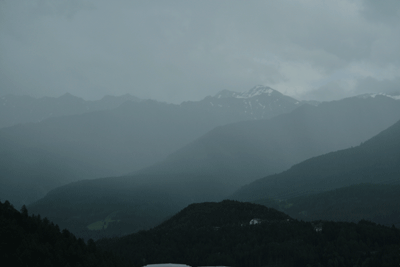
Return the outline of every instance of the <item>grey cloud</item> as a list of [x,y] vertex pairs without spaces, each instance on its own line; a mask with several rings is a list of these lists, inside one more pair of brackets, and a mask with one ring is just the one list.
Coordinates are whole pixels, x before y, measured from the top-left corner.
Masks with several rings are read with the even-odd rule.
[[346,97],[346,95],[348,95],[346,88],[340,82],[336,81],[332,81],[314,90],[308,92],[303,95],[302,94],[302,99],[309,100],[328,101],[333,100],[337,100]]
[[386,23],[397,23],[400,19],[400,1],[396,0],[387,0],[383,1],[369,0],[364,0],[362,7],[362,14],[368,19],[374,20]]
[[369,76],[358,81],[355,91],[356,94],[371,93],[386,93],[390,94],[394,93],[400,93],[400,77],[397,78],[392,80],[378,80],[373,78]]
[[[368,64],[376,68],[377,78],[380,70],[390,65],[395,69],[400,69],[399,56],[400,36],[397,24],[379,23],[373,15],[378,17],[389,12],[387,8],[374,12],[376,3],[365,1],[311,1],[307,2],[281,1],[215,1],[211,0],[195,1],[108,1],[104,0],[70,1],[31,0],[21,1],[6,0],[0,3],[0,48],[1,54],[0,67],[5,78],[0,81],[0,95],[11,92],[38,95],[60,95],[67,92],[89,99],[99,98],[106,94],[121,94],[130,93],[139,97],[156,99],[171,102],[200,99],[224,89],[239,91],[246,90],[259,83],[285,89],[287,94],[295,94],[295,89],[289,88],[295,84],[303,91],[313,91],[315,81],[328,78],[338,71],[351,72],[350,67],[355,64]],[[311,66],[312,71],[299,68],[295,74],[286,70],[303,65]],[[343,87],[343,95],[350,94],[355,88]],[[329,89],[320,87],[329,95]]]

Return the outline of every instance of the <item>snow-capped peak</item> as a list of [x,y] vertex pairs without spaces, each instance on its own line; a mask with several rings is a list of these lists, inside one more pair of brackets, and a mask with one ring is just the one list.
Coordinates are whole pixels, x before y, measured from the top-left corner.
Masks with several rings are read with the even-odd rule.
[[256,86],[248,91],[249,92],[243,93],[244,96],[248,96],[245,98],[248,98],[263,94],[268,94],[270,96],[274,91],[273,89],[267,86],[259,85]]
[[229,97],[236,98],[246,99],[250,98],[264,94],[268,94],[269,96],[276,91],[267,86],[259,85],[258,85],[249,90],[250,91],[240,93],[227,90],[223,90],[219,92],[219,93],[214,96],[217,98],[231,98]]
[[399,95],[395,95],[391,94],[391,95],[384,93],[372,93],[368,94],[364,94],[359,96],[361,98],[375,98],[377,96],[382,96],[390,98],[397,100],[400,100],[400,93]]

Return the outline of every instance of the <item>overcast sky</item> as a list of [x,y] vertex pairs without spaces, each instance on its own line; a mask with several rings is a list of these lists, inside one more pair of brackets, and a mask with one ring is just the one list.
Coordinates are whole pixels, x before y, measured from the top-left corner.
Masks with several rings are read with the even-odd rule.
[[198,100],[222,90],[245,91],[258,84],[267,85],[285,94],[301,99],[331,100],[368,92],[400,92],[400,0],[348,0],[260,1],[208,0],[188,1],[162,0],[158,1],[100,0],[0,0],[0,95],[12,94],[38,96],[59,96],[67,92],[89,100],[98,99],[107,94],[120,95],[127,93],[140,97],[175,103],[187,100]]

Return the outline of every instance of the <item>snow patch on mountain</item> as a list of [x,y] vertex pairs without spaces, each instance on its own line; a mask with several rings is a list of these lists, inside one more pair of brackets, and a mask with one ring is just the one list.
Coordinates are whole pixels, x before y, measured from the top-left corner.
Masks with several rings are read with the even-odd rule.
[[400,95],[392,95],[384,93],[373,93],[371,94],[364,94],[359,96],[359,97],[364,99],[369,98],[375,98],[377,96],[382,96],[394,99],[395,100],[400,100]]
[[278,92],[267,86],[259,85],[258,85],[249,90],[250,91],[240,93],[227,90],[223,90],[216,94],[215,97],[218,98],[234,98],[247,99],[264,94],[266,94],[269,96],[275,92]]

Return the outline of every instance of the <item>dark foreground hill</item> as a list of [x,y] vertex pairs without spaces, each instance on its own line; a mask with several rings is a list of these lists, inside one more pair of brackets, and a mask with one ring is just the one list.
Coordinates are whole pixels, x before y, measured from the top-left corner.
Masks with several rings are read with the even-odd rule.
[[362,144],[356,147],[329,153],[324,155],[312,158],[296,165],[286,171],[279,174],[268,176],[243,187],[232,195],[231,199],[244,200],[255,200],[264,198],[285,199],[308,194],[326,191],[354,184],[365,183],[392,184],[400,184],[400,120],[398,122]]
[[200,266],[294,266],[299,267],[320,266],[397,266],[400,262],[399,246],[400,238],[400,229],[380,226],[363,220],[359,224],[321,221],[313,222],[304,222],[291,219],[286,215],[275,210],[260,205],[230,201],[224,201],[219,203],[207,203],[193,204],[184,209],[167,221],[153,229],[116,239],[104,239],[97,242],[99,247],[112,251],[124,258],[131,261],[132,266],[142,266],[146,264],[172,262]]
[[261,199],[253,202],[275,208],[284,212],[294,218],[307,221],[324,220],[354,222],[358,222],[363,219],[379,224],[387,226],[395,225],[396,227],[400,227],[400,185],[376,184],[360,184],[336,189],[325,192],[292,198],[284,201],[278,201],[271,199]]
[[38,216],[32,215],[30,217],[24,205],[19,213],[7,200],[3,203],[0,202],[0,257],[2,266],[59,266],[63,267],[72,266],[128,266],[112,254],[101,251],[97,248],[95,243],[91,239],[86,245],[82,239],[78,239],[66,229],[60,232],[60,228],[52,223],[46,218],[42,219]]

